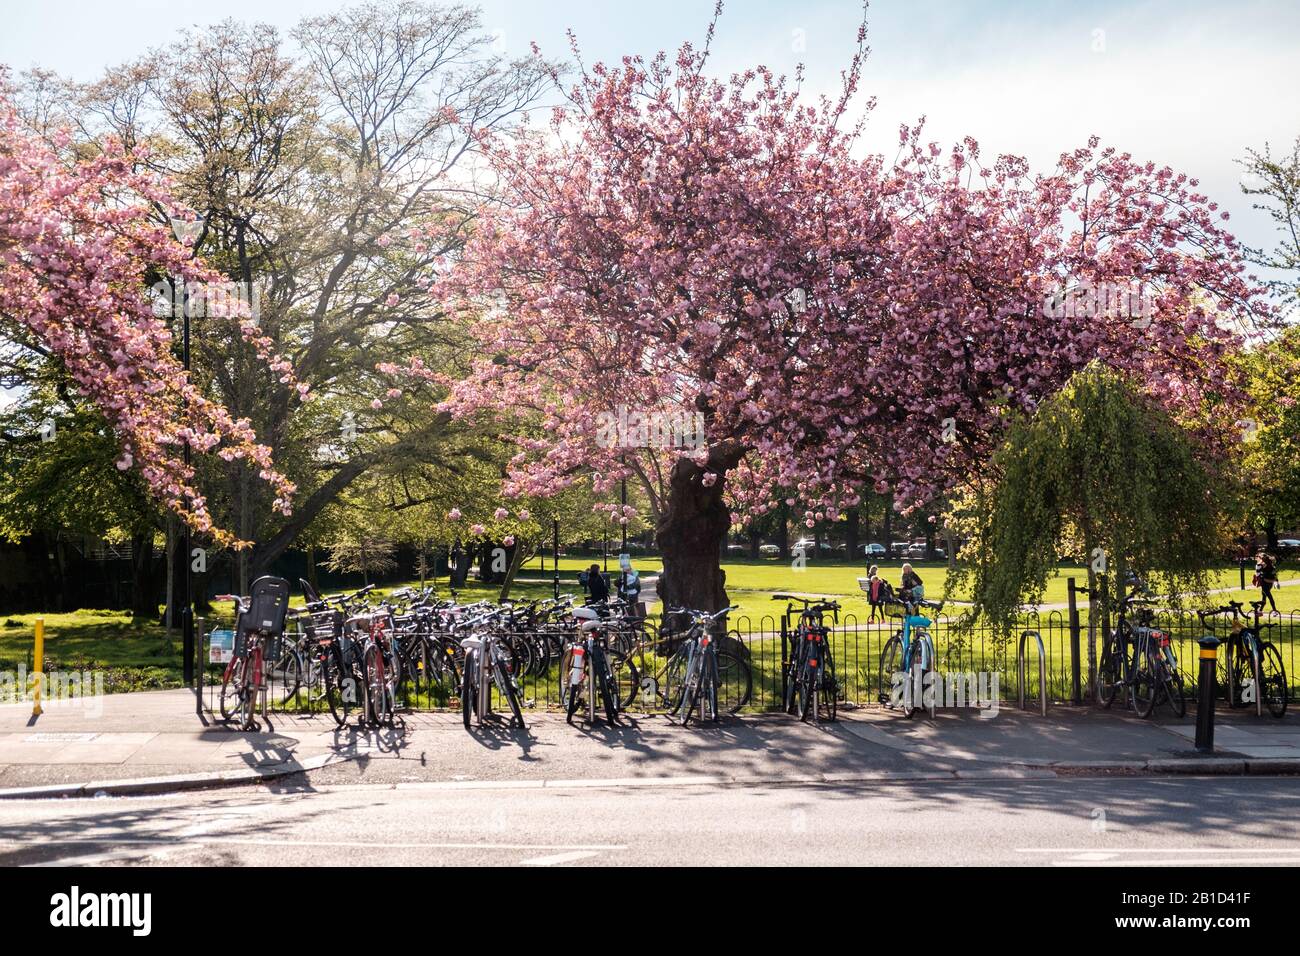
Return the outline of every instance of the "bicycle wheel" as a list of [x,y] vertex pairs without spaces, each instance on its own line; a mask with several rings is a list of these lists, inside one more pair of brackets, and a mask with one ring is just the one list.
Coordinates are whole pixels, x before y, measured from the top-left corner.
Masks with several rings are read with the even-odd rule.
[[388,681],[387,656],[378,644],[372,643],[366,647],[363,658],[367,704],[366,711],[367,719],[377,726],[392,723],[392,707],[391,688]]
[[614,678],[610,660],[606,657],[604,652],[597,651],[597,659],[593,661],[597,682],[597,690],[602,702],[607,722],[612,726],[618,724],[619,701],[618,696],[617,684]]
[[1261,678],[1260,683],[1264,697],[1264,702],[1273,717],[1280,718],[1284,716],[1287,707],[1289,686],[1281,655],[1277,648],[1272,643],[1266,642],[1262,645],[1260,662]]
[[818,663],[813,659],[806,660],[797,677],[796,684],[796,705],[797,715],[801,721],[807,721],[811,713],[815,721],[816,713],[816,707],[815,703]]
[[833,661],[828,658],[822,664],[820,685],[817,696],[818,719],[822,721],[833,722],[837,719],[837,707],[838,685],[834,675]]
[[615,692],[619,700],[619,711],[624,712],[630,710],[637,702],[642,693],[640,670],[632,657],[615,652],[610,653],[610,666],[614,676]]
[[900,678],[902,667],[902,646],[901,637],[896,634],[887,641],[881,652],[878,682],[878,701],[891,709],[900,707],[902,699],[902,684]]
[[1251,651],[1248,642],[1243,639],[1234,649],[1232,658],[1229,707],[1240,707],[1253,706],[1261,687],[1259,662]]
[[516,725],[523,730],[525,726],[522,711],[521,697],[517,685],[513,676],[505,662],[499,660],[496,665],[496,674],[498,689],[506,699],[512,715],[512,724]]
[[1153,711],[1158,695],[1158,664],[1150,650],[1146,649],[1135,654],[1129,686],[1135,713],[1142,718],[1148,717]]
[[255,676],[264,664],[254,651],[253,656],[248,659],[239,688],[238,720],[240,728],[245,731],[253,731],[257,729],[256,710],[259,693]]
[[338,726],[344,726],[356,704],[357,688],[350,672],[344,668],[342,655],[337,644],[331,644],[325,654],[323,666],[326,702],[332,716]]
[[717,653],[717,663],[722,705],[728,714],[735,715],[749,703],[752,695],[753,676],[751,667],[745,660],[730,651],[722,650]]
[[799,681],[804,653],[804,644],[801,638],[796,637],[793,643],[790,659],[785,663],[783,672],[784,686],[784,698],[783,705],[785,714],[798,714]]
[[1122,658],[1118,650],[1118,637],[1113,631],[1104,646],[1101,659],[1098,665],[1096,690],[1097,702],[1105,708],[1110,708],[1115,700],[1122,682]]
[[301,655],[296,647],[288,647],[277,662],[272,672],[281,681],[281,692],[279,696],[281,706],[286,706],[290,700],[295,699],[305,679],[305,668]]
[[1166,663],[1165,668],[1164,680],[1165,694],[1175,715],[1180,718],[1184,717],[1186,713],[1186,704],[1183,680],[1181,673]]
[[683,727],[687,726],[695,712],[695,709],[698,705],[703,681],[701,677],[698,657],[690,665],[686,678],[683,683],[682,703],[679,713],[680,722]]
[[219,709],[224,721],[232,721],[238,713],[241,701],[240,697],[246,658],[238,657],[233,660],[230,666],[223,675],[223,679],[219,696]]

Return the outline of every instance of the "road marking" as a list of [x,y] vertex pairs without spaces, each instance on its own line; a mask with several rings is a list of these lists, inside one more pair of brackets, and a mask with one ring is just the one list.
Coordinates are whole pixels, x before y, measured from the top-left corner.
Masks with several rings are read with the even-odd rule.
[[[1300,863],[1300,856],[1281,857],[1273,856],[1261,856],[1257,857],[1239,857],[1228,859],[1213,857],[1202,858],[1198,857],[1170,859],[1161,860],[1161,865],[1196,866],[1245,866],[1291,864]],[[1153,861],[1135,859],[1088,862],[1068,859],[1052,861],[1052,865],[1061,867],[1072,866],[1115,867],[1150,867]]]
[[1100,852],[1115,854],[1139,854],[1186,853],[1203,854],[1238,853],[1294,853],[1299,852],[1295,846],[1273,848],[1267,847],[1251,847],[1241,848],[1192,846],[1194,847],[1135,847],[1099,849],[1095,847],[1087,848],[1015,848],[1018,853],[1066,854],[1082,854]]
[[552,866],[576,861],[598,855],[597,851],[584,851],[580,850],[554,855],[534,858],[520,861],[518,865],[525,866]]
[[[311,841],[272,839],[252,839],[217,837],[179,838],[88,838],[42,838],[42,845],[176,846],[182,844],[195,846],[210,845],[313,847],[331,848],[392,849],[456,849],[538,851],[581,851],[598,852],[627,850],[627,845],[524,844],[512,843],[444,842],[417,843],[413,842],[379,843],[372,841]],[[0,838],[0,845],[27,845],[28,841]]]

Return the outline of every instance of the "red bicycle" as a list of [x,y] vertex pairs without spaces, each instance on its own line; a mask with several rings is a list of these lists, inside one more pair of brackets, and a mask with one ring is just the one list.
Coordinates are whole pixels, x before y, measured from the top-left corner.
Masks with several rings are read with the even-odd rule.
[[216,600],[232,600],[237,608],[234,655],[224,671],[218,706],[222,717],[245,731],[259,730],[256,715],[259,700],[263,700],[266,683],[266,645],[282,634],[288,605],[288,583],[282,579],[266,576],[254,582],[248,599],[235,595],[219,595]]

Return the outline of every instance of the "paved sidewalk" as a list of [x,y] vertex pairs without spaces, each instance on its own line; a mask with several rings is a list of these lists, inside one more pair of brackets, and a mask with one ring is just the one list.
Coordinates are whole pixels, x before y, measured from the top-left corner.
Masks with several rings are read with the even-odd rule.
[[877,706],[845,711],[837,724],[816,726],[776,713],[726,720],[715,726],[679,728],[664,717],[631,717],[623,727],[569,725],[555,714],[529,714],[526,732],[496,725],[467,734],[457,713],[411,713],[400,730],[364,731],[337,728],[329,716],[273,717],[263,733],[240,733],[196,715],[190,691],[172,690],[98,697],[95,711],[59,706],[32,720],[29,705],[0,705],[0,788],[58,787],[47,794],[149,791],[288,778],[307,779],[309,785],[433,783],[459,787],[490,783],[526,786],[582,781],[823,782],[854,778],[915,779],[917,774],[944,775],[997,772],[1300,772],[1300,717],[1278,720],[1220,711],[1216,736],[1219,752],[1211,758],[1193,751],[1194,719],[1143,721],[1122,712],[1053,706],[1046,717],[1005,706],[991,719],[969,709],[907,719]]
[[1300,771],[1300,718],[1291,713],[1281,720],[1220,709],[1216,711],[1214,758],[1195,752],[1195,709],[1182,719],[1158,717],[1146,721],[1122,710],[1103,710],[1092,707],[1051,706],[1046,717],[1005,704],[992,719],[974,710],[940,710],[932,721],[927,715],[909,719],[880,707],[864,708],[846,713],[845,726],[865,740],[887,746],[938,757],[1030,766],[1132,764],[1191,759],[1277,758],[1295,760]]

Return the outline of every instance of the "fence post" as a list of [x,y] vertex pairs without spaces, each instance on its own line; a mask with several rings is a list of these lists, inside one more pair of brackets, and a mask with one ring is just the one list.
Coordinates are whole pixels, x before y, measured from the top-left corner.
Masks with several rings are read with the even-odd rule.
[[1069,577],[1067,581],[1068,601],[1068,618],[1070,633],[1071,659],[1071,691],[1073,704],[1077,706],[1082,705],[1081,664],[1081,644],[1080,625],[1077,604],[1076,583],[1074,577]]
[[1239,561],[1240,585],[1240,590],[1246,590],[1246,580],[1245,576],[1246,560],[1245,558],[1240,558]]
[[788,638],[787,627],[789,615],[788,607],[786,613],[782,615],[781,624],[781,691],[780,706],[784,712],[787,697],[787,642]]
[[203,708],[203,672],[204,668],[203,653],[203,639],[205,631],[204,623],[205,619],[201,616],[196,618],[195,623],[196,632],[195,639],[194,679],[193,684],[196,701],[196,714],[202,714]]
[[557,517],[553,522],[553,595],[554,599],[558,600],[560,595],[560,575],[558,562],[559,548],[559,523]]

